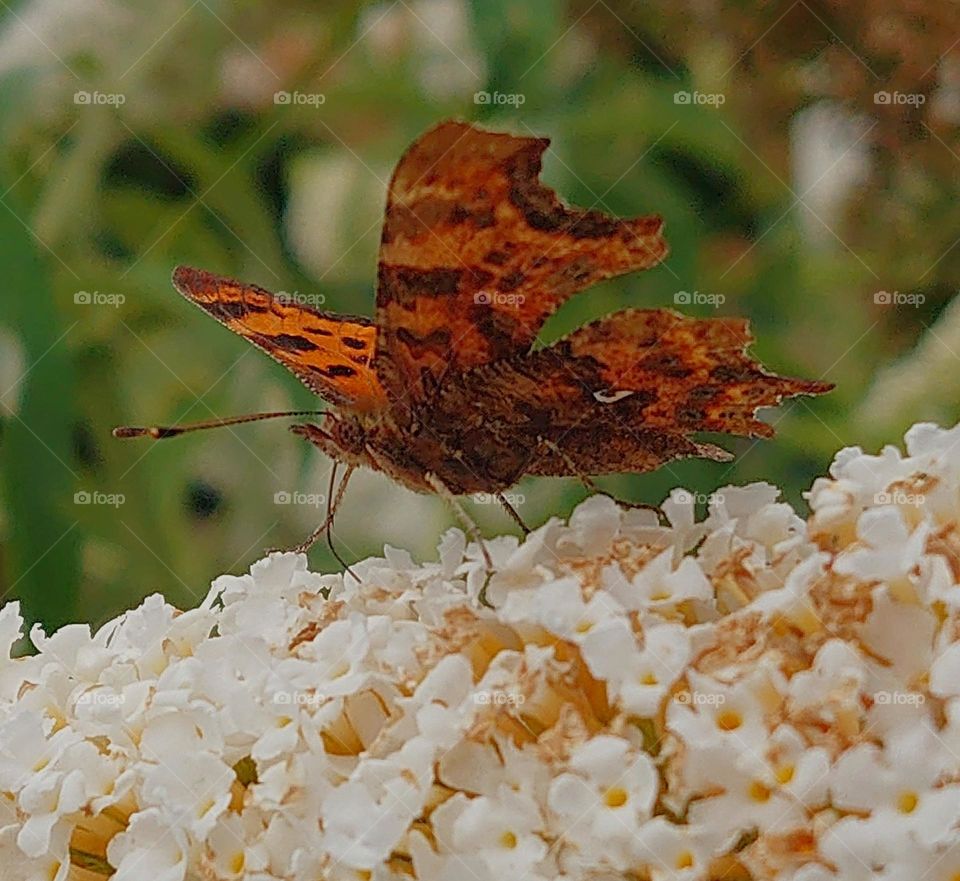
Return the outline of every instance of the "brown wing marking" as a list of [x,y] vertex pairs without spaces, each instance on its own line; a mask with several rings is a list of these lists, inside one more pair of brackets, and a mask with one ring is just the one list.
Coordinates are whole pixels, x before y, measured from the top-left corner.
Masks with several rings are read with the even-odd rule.
[[798,394],[823,394],[833,386],[828,383],[783,377],[768,373],[744,351],[752,341],[746,320],[725,318],[701,319],[686,317],[669,310],[625,310],[584,327],[547,348],[510,361],[469,371],[442,394],[435,409],[437,422],[456,400],[472,400],[476,417],[504,435],[503,442],[510,444],[509,437],[544,437],[557,446],[563,454],[547,451],[528,471],[535,474],[570,474],[572,462],[585,474],[612,471],[646,471],[681,455],[729,458],[720,448],[691,440],[690,433],[707,431],[754,437],[771,437],[773,428],[756,418],[756,411]]
[[181,266],[173,273],[173,283],[178,291],[230,329],[262,349],[297,376],[313,392],[334,404],[359,410],[377,409],[387,403],[384,391],[372,367],[376,330],[370,319],[325,313],[263,289],[204,271]]
[[380,255],[377,298],[378,339],[375,366],[384,383],[397,397],[423,401],[446,370],[459,371],[527,352],[547,317],[568,297],[602,279],[658,264],[667,254],[659,216],[619,220],[599,212],[566,207],[538,178],[548,140],[487,132],[465,123],[445,122],[425,134],[408,149],[395,170],[389,190]]

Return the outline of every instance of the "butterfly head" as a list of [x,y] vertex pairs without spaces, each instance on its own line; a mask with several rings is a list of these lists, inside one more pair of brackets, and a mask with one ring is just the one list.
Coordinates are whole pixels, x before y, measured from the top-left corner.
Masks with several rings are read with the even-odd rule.
[[329,456],[338,460],[361,464],[365,463],[367,442],[366,433],[363,427],[356,419],[342,415],[332,410],[325,412],[320,425],[304,424],[291,426],[292,432],[307,439]]

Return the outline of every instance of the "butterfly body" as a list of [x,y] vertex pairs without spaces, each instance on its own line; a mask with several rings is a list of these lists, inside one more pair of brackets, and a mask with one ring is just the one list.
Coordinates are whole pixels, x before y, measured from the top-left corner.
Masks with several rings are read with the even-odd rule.
[[279,361],[331,406],[318,424],[294,426],[295,431],[338,462],[380,471],[411,490],[456,495],[505,491],[525,475],[575,476],[648,471],[682,455],[728,460],[728,452],[692,438],[699,430],[757,437],[772,435],[770,426],[756,418],[756,411],[793,395],[824,393],[829,383],[781,377],[766,371],[745,352],[752,339],[744,319],[696,319],[665,309],[630,309],[607,316],[546,347],[535,347],[542,324],[566,299],[599,280],[658,265],[668,253],[658,216],[622,219],[565,205],[538,178],[547,140],[484,131],[467,123],[445,122],[426,133],[406,151],[391,179],[381,242],[375,319],[326,313],[279,294],[201,270],[179,267],[173,284],[187,298]]

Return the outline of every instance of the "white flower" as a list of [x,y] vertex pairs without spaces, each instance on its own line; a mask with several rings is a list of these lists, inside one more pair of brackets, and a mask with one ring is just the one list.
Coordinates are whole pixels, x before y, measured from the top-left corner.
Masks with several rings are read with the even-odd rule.
[[148,808],[134,814],[127,830],[116,835],[110,842],[107,852],[109,863],[117,869],[112,878],[116,881],[141,881],[147,874],[152,881],[182,881],[186,876],[190,853],[189,840],[185,832],[158,808]]
[[960,531],[960,430],[917,425],[907,436],[908,455],[889,447],[876,457],[845,449],[809,494],[813,513],[806,526],[769,483],[718,490],[705,521],[696,522],[692,494],[677,489],[664,504],[669,526],[647,510],[622,511],[609,497],[589,498],[565,525],[555,518],[528,536],[488,540],[495,571],[488,584],[483,551],[454,529],[442,538],[438,561],[421,564],[394,548],[352,567],[359,577],[310,573],[304,555],[272,554],[241,577],[222,576],[198,608],[181,613],[156,595],[93,632],[84,624],[30,632],[35,654],[12,658],[24,624],[15,603],[0,609],[0,878],[6,881],[66,881],[111,874],[118,881],[317,881],[501,881],[606,881],[628,875],[659,881],[695,881],[734,870],[789,881],[955,881],[960,871],[960,600],[955,537]]
[[613,576],[605,587],[624,608],[637,610],[650,608],[660,610],[691,600],[710,602],[713,598],[713,591],[698,562],[691,557],[685,557],[675,569],[673,550],[667,549],[652,560],[629,582],[622,576]]
[[690,640],[685,626],[668,622],[658,623],[653,619],[644,630],[642,647],[637,645],[637,639],[624,619],[614,619],[591,630],[582,641],[583,656],[593,675],[607,682],[609,688],[625,710],[643,718],[653,717],[657,714],[669,690],[682,674],[690,659],[691,651]]
[[472,799],[461,799],[456,803],[459,810],[452,821],[452,849],[461,856],[468,867],[479,863],[482,867],[480,876],[492,879],[525,877],[547,855],[548,847],[541,835],[545,825],[539,806],[533,799],[502,785],[496,796],[482,796]]
[[593,738],[575,751],[570,760],[570,771],[562,773],[552,782],[547,803],[555,818],[555,828],[582,853],[601,863],[607,862],[615,868],[624,869],[630,864],[635,836],[643,822],[649,819],[658,790],[657,776],[652,761],[645,753],[632,751],[628,742],[620,738],[603,735]]
[[926,727],[920,725],[892,736],[883,750],[872,744],[860,744],[845,752],[838,760],[829,780],[833,803],[841,809],[870,812],[874,821],[908,832],[923,845],[932,846],[949,841],[960,818],[960,785],[951,783],[940,784],[941,779],[956,773],[957,759],[936,734]]
[[722,836],[718,831],[704,826],[674,824],[662,817],[655,817],[642,826],[636,838],[636,858],[647,867],[652,881],[696,881],[707,878],[710,860],[720,851]]

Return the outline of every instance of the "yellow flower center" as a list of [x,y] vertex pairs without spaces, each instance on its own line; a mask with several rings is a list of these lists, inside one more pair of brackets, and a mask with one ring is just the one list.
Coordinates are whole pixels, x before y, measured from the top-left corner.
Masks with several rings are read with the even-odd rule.
[[626,790],[621,787],[612,787],[606,791],[604,798],[605,804],[611,808],[619,808],[626,804],[628,800],[628,794]]
[[897,800],[897,805],[898,809],[901,813],[908,814],[912,813],[915,809],[918,803],[918,797],[916,793],[907,791],[900,794]]
[[744,723],[739,713],[734,710],[725,710],[717,714],[716,719],[716,724],[719,729],[723,731],[732,731],[738,729]]
[[778,767],[775,772],[775,776],[778,782],[782,785],[789,783],[794,778],[795,769],[792,764],[786,764]]
[[675,869],[680,870],[691,868],[694,864],[694,859],[692,854],[689,850],[678,853],[675,863]]
[[245,855],[243,851],[238,851],[230,861],[229,865],[231,873],[236,874],[242,873],[245,863]]
[[753,800],[761,803],[766,802],[770,797],[771,793],[770,789],[761,781],[755,779],[751,784],[748,791],[750,796]]
[[576,632],[580,634],[584,634],[588,632],[592,629],[593,623],[589,621],[580,621],[576,626]]
[[654,686],[659,684],[659,680],[655,674],[651,672],[648,672],[641,676],[640,680],[641,684],[649,686]]
[[517,845],[517,836],[511,831],[507,830],[500,836],[500,843],[502,847],[509,849],[514,849]]

